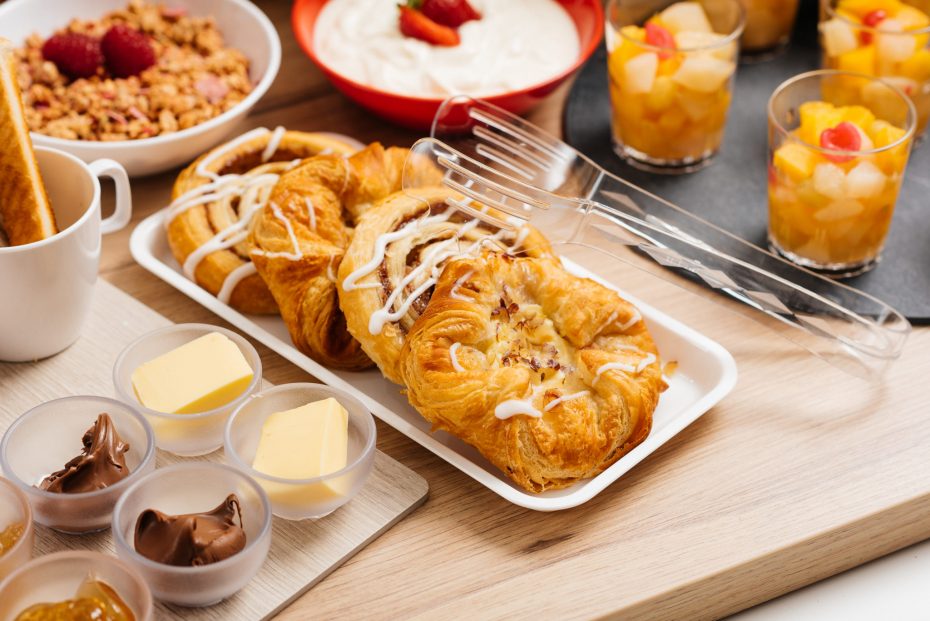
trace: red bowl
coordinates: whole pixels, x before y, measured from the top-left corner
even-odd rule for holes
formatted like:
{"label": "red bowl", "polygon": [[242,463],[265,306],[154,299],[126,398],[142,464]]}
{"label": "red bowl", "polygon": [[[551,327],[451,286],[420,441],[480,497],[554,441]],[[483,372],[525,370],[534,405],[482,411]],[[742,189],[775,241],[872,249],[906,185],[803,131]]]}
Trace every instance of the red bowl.
{"label": "red bowl", "polygon": [[[338,89],[364,107],[384,118],[403,126],[418,130],[428,130],[439,106],[446,97],[433,98],[409,96],[388,92],[348,79],[323,63],[314,51],[313,34],[316,21],[323,6],[328,0],[295,0],[292,12],[292,27],[297,40],[304,51]],[[558,0],[574,22],[579,34],[581,50],[579,56],[569,69],[551,79],[526,88],[490,96],[482,96],[484,100],[517,114],[523,113],[552,92],[576,71],[590,57],[602,40],[604,28],[604,18],[601,0]]]}

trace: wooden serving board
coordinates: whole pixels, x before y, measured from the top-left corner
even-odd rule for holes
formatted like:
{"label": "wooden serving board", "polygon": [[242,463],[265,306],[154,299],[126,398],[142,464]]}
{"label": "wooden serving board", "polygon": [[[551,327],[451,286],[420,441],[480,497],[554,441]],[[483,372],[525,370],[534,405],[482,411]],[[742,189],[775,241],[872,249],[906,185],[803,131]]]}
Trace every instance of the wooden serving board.
{"label": "wooden serving board", "polygon": [[[272,543],[268,559],[256,577],[239,594],[212,607],[192,609],[156,604],[156,619],[246,621],[270,618],[348,559],[423,503],[428,495],[428,483],[413,471],[378,451],[370,479],[357,497],[324,519],[295,522],[274,517]],[[113,363],[123,347],[142,334],[169,324],[168,320],[104,281],[98,281],[92,316],[78,342],[57,356],[36,363],[20,364],[0,364],[0,431],[4,431],[24,411],[46,400],[77,394],[114,395],[111,377]],[[71,549],[89,549],[113,553],[110,531],[80,536],[64,535],[37,525],[36,555]],[[158,468],[186,459],[159,450],[156,459]],[[222,450],[197,459],[223,461]]]}

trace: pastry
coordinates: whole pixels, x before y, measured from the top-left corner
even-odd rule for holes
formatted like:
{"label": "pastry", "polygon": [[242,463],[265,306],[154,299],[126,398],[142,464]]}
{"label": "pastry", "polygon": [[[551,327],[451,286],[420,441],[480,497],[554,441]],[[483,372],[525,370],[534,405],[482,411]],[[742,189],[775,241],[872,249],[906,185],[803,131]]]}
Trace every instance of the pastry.
{"label": "pastry", "polygon": [[581,479],[598,475],[648,436],[659,395],[666,387],[653,341],[637,309],[609,288],[570,274],[554,258],[525,258],[490,252],[481,256],[454,261],[444,269],[427,308],[411,328],[402,351],[401,370],[411,404],[437,429],[449,432],[472,445],[523,489],[534,492],[566,487]]}
{"label": "pastry", "polygon": [[340,307],[345,315],[348,330],[388,379],[396,383],[402,383],[399,365],[400,353],[407,333],[429,302],[433,287],[443,268],[451,259],[480,252],[487,248],[531,256],[551,255],[549,244],[539,232],[527,225],[519,229],[494,229],[457,209],[454,204],[460,200],[448,190],[436,187],[419,189],[415,197],[400,192],[374,206],[360,218],[338,273]]}
{"label": "pastry", "polygon": [[320,156],[309,159],[282,175],[272,191],[266,206],[256,218],[251,237],[253,263],[273,294],[294,344],[301,351],[321,363],[335,368],[358,369],[370,366],[371,362],[346,329],[344,317],[339,307],[335,285],[336,275],[351,233],[349,226],[372,204],[400,189],[407,149],[385,148],[376,143],[350,157]]}
{"label": "pastry", "polygon": [[3,146],[0,152],[0,228],[9,245],[27,244],[51,237],[57,232],[55,220],[37,164],[24,115],[22,100],[14,66],[12,46],[7,40],[0,38],[0,142]]}
{"label": "pastry", "polygon": [[181,264],[186,275],[225,303],[242,312],[256,314],[272,314],[278,311],[275,300],[251,263],[249,254],[248,233],[252,218],[264,205],[280,175],[305,158],[325,152],[346,155],[354,150],[353,146],[323,134],[289,131],[279,127],[272,132],[264,128],[255,129],[206,153],[180,173],[174,185],[171,204],[166,215],[168,241],[176,260]]}

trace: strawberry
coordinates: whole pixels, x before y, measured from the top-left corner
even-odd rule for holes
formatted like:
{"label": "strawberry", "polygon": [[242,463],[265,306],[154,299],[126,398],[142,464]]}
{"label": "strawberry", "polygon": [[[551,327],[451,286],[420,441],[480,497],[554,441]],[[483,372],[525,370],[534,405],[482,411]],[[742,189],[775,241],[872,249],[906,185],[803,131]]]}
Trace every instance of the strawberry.
{"label": "strawberry", "polygon": [[138,30],[124,24],[118,24],[111,27],[104,36],[101,42],[101,48],[106,60],[107,67],[112,75],[121,78],[137,75],[149,67],[155,64],[156,60],[154,50],[147,36]]}
{"label": "strawberry", "polygon": [[460,42],[460,37],[455,30],[447,26],[437,23],[418,10],[405,5],[399,5],[399,24],[401,32],[406,36],[422,40],[432,45],[447,46],[457,46]]}
{"label": "strawberry", "polygon": [[103,65],[104,58],[101,49],[100,41],[87,35],[75,33],[64,33],[54,35],[44,42],[42,52],[44,59],[54,63],[60,72],[73,79],[88,78],[96,74],[98,69]]}
{"label": "strawberry", "polygon": [[468,21],[481,19],[481,14],[471,6],[467,0],[414,0],[419,2],[419,7],[423,14],[439,24],[453,28],[457,28]]}

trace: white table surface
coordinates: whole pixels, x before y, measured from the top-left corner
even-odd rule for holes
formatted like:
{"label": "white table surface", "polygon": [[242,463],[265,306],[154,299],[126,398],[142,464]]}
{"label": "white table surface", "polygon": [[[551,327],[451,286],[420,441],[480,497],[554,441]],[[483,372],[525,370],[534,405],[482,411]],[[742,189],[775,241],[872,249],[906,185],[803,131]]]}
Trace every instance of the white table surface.
{"label": "white table surface", "polygon": [[730,617],[726,621],[829,621],[835,619],[845,621],[930,621],[930,540],[928,540],[737,614]]}

